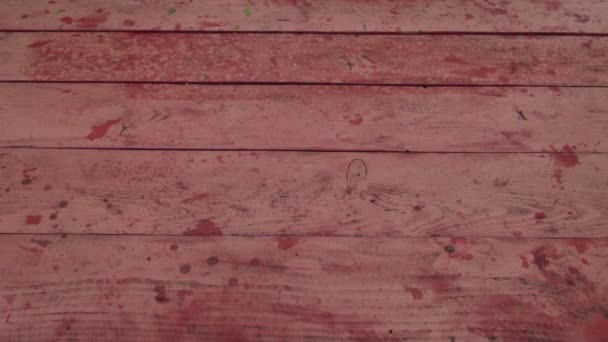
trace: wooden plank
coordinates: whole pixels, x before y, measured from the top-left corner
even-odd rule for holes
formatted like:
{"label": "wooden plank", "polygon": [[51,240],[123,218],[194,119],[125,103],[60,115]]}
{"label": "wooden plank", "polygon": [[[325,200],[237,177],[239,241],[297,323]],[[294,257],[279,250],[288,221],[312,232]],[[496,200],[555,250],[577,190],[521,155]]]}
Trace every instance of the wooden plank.
{"label": "wooden plank", "polygon": [[608,85],[608,37],[505,36],[405,35],[371,35],[215,34],[142,33],[31,33],[5,33],[0,35],[0,80],[93,81],[123,81],[228,82],[272,82],[396,84],[485,84],[518,85]]}
{"label": "wooden plank", "polygon": [[203,31],[273,31],[370,32],[439,32],[452,31],[475,32],[568,32],[608,33],[608,6],[602,0],[544,0],[497,2],[476,0],[455,2],[437,1],[375,1],[353,0],[311,1],[276,0],[271,1],[253,0],[215,0],[180,2],[162,0],[144,3],[115,0],[75,0],[65,1],[14,0],[0,2],[0,30],[134,30]]}
{"label": "wooden plank", "polygon": [[0,233],[46,233],[53,232],[197,235],[264,235],[401,236],[538,237],[608,237],[605,227],[608,213],[608,155],[578,153],[570,146],[556,147],[559,152],[536,154],[331,153],[295,152],[229,152],[62,150],[3,149],[0,164]]}
{"label": "wooden plank", "polygon": [[578,151],[608,152],[605,140],[608,123],[608,88],[559,88],[430,87],[308,86],[240,86],[129,84],[0,84],[1,146],[173,148],[286,149],[426,151],[506,151],[523,152],[551,150],[550,146],[575,145]]}
{"label": "wooden plank", "polygon": [[0,260],[7,260],[0,267],[0,337],[4,341],[195,341],[305,340],[426,341],[601,341],[608,338],[606,311],[608,307],[608,240],[420,239],[303,238],[299,240],[267,238],[128,237],[78,236],[55,236],[4,236],[0,241]]}

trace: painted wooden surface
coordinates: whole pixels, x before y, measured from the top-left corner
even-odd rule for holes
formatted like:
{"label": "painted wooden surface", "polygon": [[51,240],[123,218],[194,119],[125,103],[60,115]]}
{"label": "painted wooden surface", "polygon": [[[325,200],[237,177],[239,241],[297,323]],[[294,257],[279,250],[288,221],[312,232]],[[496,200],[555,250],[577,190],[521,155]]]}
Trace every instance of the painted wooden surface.
{"label": "painted wooden surface", "polygon": [[254,86],[105,84],[0,84],[0,131],[0,146],[158,148],[281,149],[488,152],[496,151],[527,152],[551,151],[551,146],[576,145],[578,151],[607,152],[605,138],[608,134],[608,90],[603,88],[429,87],[307,86]]}
{"label": "painted wooden surface", "polygon": [[121,1],[81,0],[9,0],[0,2],[0,287],[0,341],[445,341],[563,341],[606,342],[608,338],[608,155],[605,149],[608,73],[608,3],[601,0],[444,1],[292,0]]}
{"label": "painted wooden surface", "polygon": [[233,82],[273,82],[395,84],[485,84],[518,85],[608,85],[608,37],[501,36],[467,35],[368,35],[216,34],[143,33],[14,33],[0,33],[0,80],[93,81],[118,81]]}
{"label": "painted wooden surface", "polygon": [[551,153],[535,154],[332,153],[304,152],[249,152],[125,151],[4,149],[0,161],[0,232],[41,233],[66,232],[77,233],[200,235],[207,236],[228,235],[383,236],[552,237],[608,237],[605,227],[608,213],[608,155],[577,153],[572,146],[566,145]]}
{"label": "painted wooden surface", "polygon": [[286,340],[436,341],[602,341],[608,338],[608,287],[605,281],[608,274],[608,241],[604,239],[560,240],[433,239],[291,238],[236,238],[89,236],[9,236],[0,239],[0,259],[10,261],[0,265],[0,315],[0,338],[4,341],[231,341]]}
{"label": "painted wooden surface", "polygon": [[384,32],[437,32],[452,31],[475,32],[573,32],[608,33],[608,5],[603,0],[538,0],[498,1],[476,0],[442,1],[385,1],[351,0],[314,1],[306,0],[214,0],[177,2],[164,0],[147,1],[101,0],[12,0],[0,2],[0,30],[157,30],[180,31],[249,31]]}

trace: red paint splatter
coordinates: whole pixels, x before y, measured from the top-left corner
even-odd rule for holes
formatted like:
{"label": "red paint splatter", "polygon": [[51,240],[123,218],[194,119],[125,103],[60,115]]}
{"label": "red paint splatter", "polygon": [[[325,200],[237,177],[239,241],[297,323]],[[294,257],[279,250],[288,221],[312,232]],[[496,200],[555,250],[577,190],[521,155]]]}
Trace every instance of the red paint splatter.
{"label": "red paint splatter", "polygon": [[98,8],[95,15],[94,14],[79,18],[75,20],[78,28],[82,28],[91,29],[96,28],[100,25],[106,22],[110,14],[109,12],[103,12],[102,8],[100,12]]}
{"label": "red paint splatter", "polygon": [[522,255],[521,257],[520,255],[521,262],[521,266],[524,268],[528,269],[529,267],[529,263],[527,257]]}
{"label": "red paint splatter", "polygon": [[452,55],[450,55],[446,57],[445,56],[444,61],[448,62],[453,63],[464,65],[471,65],[471,64],[460,58]]}
{"label": "red paint splatter", "polygon": [[155,285],[154,291],[156,292],[156,296],[153,298],[159,303],[166,303],[170,301],[170,300],[166,292],[166,287],[163,285],[157,285],[156,287]]}
{"label": "red paint splatter", "polygon": [[117,120],[110,120],[101,125],[95,126],[92,127],[92,131],[90,133],[86,138],[90,140],[91,141],[103,138],[110,128],[121,121],[120,119],[115,119]]}
{"label": "red paint splatter", "polygon": [[361,125],[363,122],[363,118],[359,117],[355,118],[357,119],[349,120],[349,122],[350,124],[355,125]]}
{"label": "red paint splatter", "polygon": [[209,197],[209,194],[205,193],[199,193],[201,194],[196,194],[191,197],[186,199],[181,202],[185,204],[190,204],[195,202],[200,201]]}
{"label": "red paint splatter", "polygon": [[515,133],[516,132],[504,131],[499,132],[506,138],[509,139],[511,139]]}
{"label": "red paint splatter", "polygon": [[178,249],[178,245],[176,244],[171,244],[170,246],[170,250],[173,251],[177,250]]}
{"label": "red paint splatter", "polygon": [[60,21],[61,21],[67,24],[71,24],[73,23],[73,19],[70,17],[62,17],[61,19],[60,17]]}
{"label": "red paint splatter", "polygon": [[556,0],[544,0],[545,5],[547,10],[552,11],[556,11],[560,9],[562,4],[561,3],[560,1]]}
{"label": "red paint splatter", "polygon": [[557,73],[554,69],[548,69],[547,72],[547,74],[554,76],[558,74]]}
{"label": "red paint splatter", "polygon": [[286,237],[282,237],[278,239],[278,248],[283,250],[287,250],[291,248],[296,245],[299,241],[297,238]]}
{"label": "red paint splatter", "polygon": [[413,209],[417,211],[421,211],[424,207],[424,205],[420,204],[418,204],[414,206]]}
{"label": "red paint splatter", "polygon": [[521,237],[523,233],[521,231],[515,230],[512,232],[514,236],[519,237]]}
{"label": "red paint splatter", "polygon": [[589,247],[593,242],[591,239],[572,239],[567,241],[567,243],[571,246],[576,248],[578,252],[582,254],[583,253],[587,251]]}
{"label": "red paint splatter", "polygon": [[574,18],[575,16],[575,21],[579,22],[580,23],[586,23],[588,22],[590,18],[587,15],[573,14]]}
{"label": "red paint splatter", "polygon": [[222,27],[223,25],[219,23],[207,22],[203,21],[199,23],[199,27],[202,29],[209,28]]}
{"label": "red paint splatter", "polygon": [[589,261],[585,258],[581,258],[581,263],[584,263],[582,264],[588,265],[589,263]]}
{"label": "red paint splatter", "polygon": [[584,334],[587,341],[606,341],[608,338],[608,317],[598,317],[593,320],[585,330]]}
{"label": "red paint splatter", "polygon": [[53,188],[52,187],[51,185],[47,185],[42,189],[45,191],[49,191]]}
{"label": "red paint splatter", "polygon": [[35,167],[31,167],[33,168],[28,168],[23,170],[22,173],[23,177],[26,178],[31,178],[31,177],[30,173],[35,171],[38,169]]}
{"label": "red paint splatter", "polygon": [[574,152],[575,146],[563,145],[561,152],[552,146],[550,146],[552,150],[551,157],[553,158],[556,165],[560,165],[566,167],[573,167],[580,164],[577,154]]}
{"label": "red paint splatter", "polygon": [[190,236],[222,236],[223,234],[222,230],[212,221],[208,219],[204,219],[199,221],[194,228],[189,228],[183,232],[183,235]]}
{"label": "red paint splatter", "polygon": [[583,47],[588,48],[590,49],[592,46],[592,42],[594,41],[590,40],[582,44]]}
{"label": "red paint splatter", "polygon": [[519,136],[523,137],[528,138],[532,137],[532,133],[528,130],[524,130],[520,131],[502,131],[500,132],[505,138],[510,140],[519,135]]}
{"label": "red paint splatter", "polygon": [[579,272],[578,268],[574,267],[568,267],[568,271],[572,274],[579,274]]}
{"label": "red paint splatter", "polygon": [[405,289],[411,294],[413,299],[415,300],[419,300],[423,298],[423,293],[420,289],[408,287]]}
{"label": "red paint splatter", "polygon": [[32,307],[30,303],[25,303],[23,307],[24,310],[32,309],[30,308]]}
{"label": "red paint splatter", "polygon": [[536,212],[534,216],[536,220],[542,220],[546,218],[546,214],[545,216],[544,212]]}
{"label": "red paint splatter", "polygon": [[468,13],[466,13],[465,16],[465,20],[470,20],[474,18],[474,16]]}
{"label": "red paint splatter", "polygon": [[492,15],[504,15],[508,14],[508,11],[504,9],[488,9],[488,12]]}
{"label": "red paint splatter", "polygon": [[128,27],[132,27],[135,26],[135,22],[134,21],[129,19],[125,19],[123,22],[123,25]]}
{"label": "red paint splatter", "polygon": [[19,248],[26,251],[37,254],[42,254],[43,252],[44,251],[36,247],[28,247],[20,245],[18,245]]}
{"label": "red paint splatter", "polygon": [[[460,259],[464,260],[469,261],[473,259],[473,255],[468,252],[469,248],[471,244],[469,240],[465,238],[459,237],[451,238],[451,244],[455,251],[448,253],[449,257],[455,259]],[[448,246],[443,246],[444,250]]]}
{"label": "red paint splatter", "polygon": [[274,67],[276,68],[277,66],[277,61],[275,56],[273,56],[269,58],[269,60],[273,66]]}
{"label": "red paint splatter", "polygon": [[563,173],[561,169],[555,169],[553,173],[552,178],[555,178],[557,183],[560,184],[562,184],[562,177]]}
{"label": "red paint splatter", "polygon": [[37,41],[27,46],[27,47],[34,48],[38,48],[42,47],[51,42],[51,40],[47,40],[45,41]]}
{"label": "red paint splatter", "polygon": [[40,224],[42,219],[42,215],[36,214],[32,215],[28,215],[25,221],[26,224],[35,225]]}
{"label": "red paint splatter", "polygon": [[507,179],[494,179],[493,184],[496,187],[504,187],[508,185],[509,184],[509,180]]}
{"label": "red paint splatter", "polygon": [[559,87],[555,86],[549,86],[548,89],[556,93],[557,95],[561,95],[561,89]]}
{"label": "red paint splatter", "polygon": [[481,78],[485,78],[489,76],[488,74],[496,73],[497,69],[495,68],[481,67],[479,68],[467,70],[458,70],[451,72],[454,74],[463,76]]}
{"label": "red paint splatter", "polygon": [[61,323],[55,330],[55,335],[58,337],[62,337],[65,332],[70,330],[71,329],[71,325],[75,323],[77,321],[73,319],[64,319]]}
{"label": "red paint splatter", "polygon": [[534,258],[533,262],[537,267],[540,271],[544,271],[547,266],[548,266],[550,262],[550,258],[557,259],[559,258],[559,255],[554,247],[550,246],[541,246],[531,252]]}
{"label": "red paint splatter", "polygon": [[221,163],[224,163],[223,158],[221,155],[217,155],[219,156],[216,156],[216,160]]}

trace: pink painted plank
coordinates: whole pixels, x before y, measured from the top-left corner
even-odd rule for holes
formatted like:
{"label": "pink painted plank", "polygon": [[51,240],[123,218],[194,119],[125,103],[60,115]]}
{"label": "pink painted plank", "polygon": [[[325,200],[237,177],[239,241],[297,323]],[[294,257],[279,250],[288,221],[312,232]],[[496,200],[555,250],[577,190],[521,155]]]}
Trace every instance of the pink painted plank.
{"label": "pink painted plank", "polygon": [[409,236],[530,237],[608,237],[605,227],[608,216],[608,154],[577,153],[571,146],[565,145],[557,152],[537,154],[455,154],[255,152],[225,152],[65,150],[2,149],[0,159],[0,233],[86,233],[200,235],[256,235]]}
{"label": "pink painted plank", "polygon": [[123,81],[228,82],[275,82],[395,84],[467,84],[536,85],[608,85],[608,37],[500,36],[408,35],[404,36],[376,35],[355,36],[351,35],[226,34],[130,33],[5,33],[0,35],[0,80],[93,81]]}
{"label": "pink painted plank", "polygon": [[348,340],[381,341],[423,340],[428,341],[601,341],[608,338],[606,310],[608,306],[608,241],[604,239],[552,240],[441,239],[283,238],[252,238],[240,237],[200,238],[194,237],[22,236],[8,236],[0,238],[0,339],[7,341],[258,341]]}
{"label": "pink painted plank", "polygon": [[387,32],[440,32],[444,31],[491,32],[573,32],[608,33],[608,5],[602,0],[556,0],[500,1],[467,0],[455,1],[396,1],[340,0],[325,1],[271,0],[215,0],[174,2],[165,0],[140,2],[117,0],[54,0],[50,1],[30,0],[14,0],[0,2],[0,29],[23,30],[39,29],[50,30],[157,30],[180,31],[282,31],[362,32],[366,31]]}
{"label": "pink painted plank", "polygon": [[317,149],[322,150],[461,151],[475,152],[510,151],[520,152],[550,151],[566,144],[576,146],[578,151],[607,152],[605,128],[608,124],[608,88],[569,88],[405,87],[333,86],[238,86],[129,84],[0,84],[1,146],[141,148]]}

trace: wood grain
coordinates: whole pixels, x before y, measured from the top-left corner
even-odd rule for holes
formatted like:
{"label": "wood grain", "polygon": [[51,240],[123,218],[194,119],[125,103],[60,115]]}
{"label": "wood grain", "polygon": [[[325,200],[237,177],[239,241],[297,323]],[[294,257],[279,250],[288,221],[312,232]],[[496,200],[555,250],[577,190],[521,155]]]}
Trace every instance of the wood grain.
{"label": "wood grain", "polygon": [[223,237],[219,238],[178,237],[27,236],[4,236],[0,241],[0,259],[8,261],[0,266],[0,337],[4,341],[201,341],[301,340],[420,341],[601,341],[608,338],[608,283],[608,241],[604,239],[567,240],[421,239],[302,238],[292,239]]}
{"label": "wood grain", "polygon": [[474,32],[573,32],[608,33],[608,5],[602,0],[567,0],[497,1],[468,0],[456,1],[389,1],[345,0],[320,1],[276,0],[214,0],[177,2],[164,0],[147,1],[97,0],[43,1],[29,0],[0,1],[0,30],[157,30],[180,31],[256,31],[385,32],[440,32],[451,31]]}
{"label": "wood grain", "polygon": [[2,149],[0,166],[0,233],[46,233],[50,232],[197,235],[253,235],[412,236],[525,237],[608,237],[605,227],[608,211],[608,155],[580,153],[567,144],[554,152],[538,154],[329,153],[297,152],[231,152],[56,150]]}
{"label": "wood grain", "polygon": [[590,37],[447,35],[385,35],[241,34],[118,33],[29,33],[0,33],[0,80],[7,81],[83,81],[206,82],[269,82],[395,84],[561,85],[608,86],[608,37]]}
{"label": "wood grain", "polygon": [[420,87],[305,86],[247,86],[128,84],[0,84],[0,146],[142,148],[365,150],[403,151],[536,152],[550,150],[550,146],[575,145],[578,151],[608,152],[606,141],[608,122],[608,88],[560,88]]}

